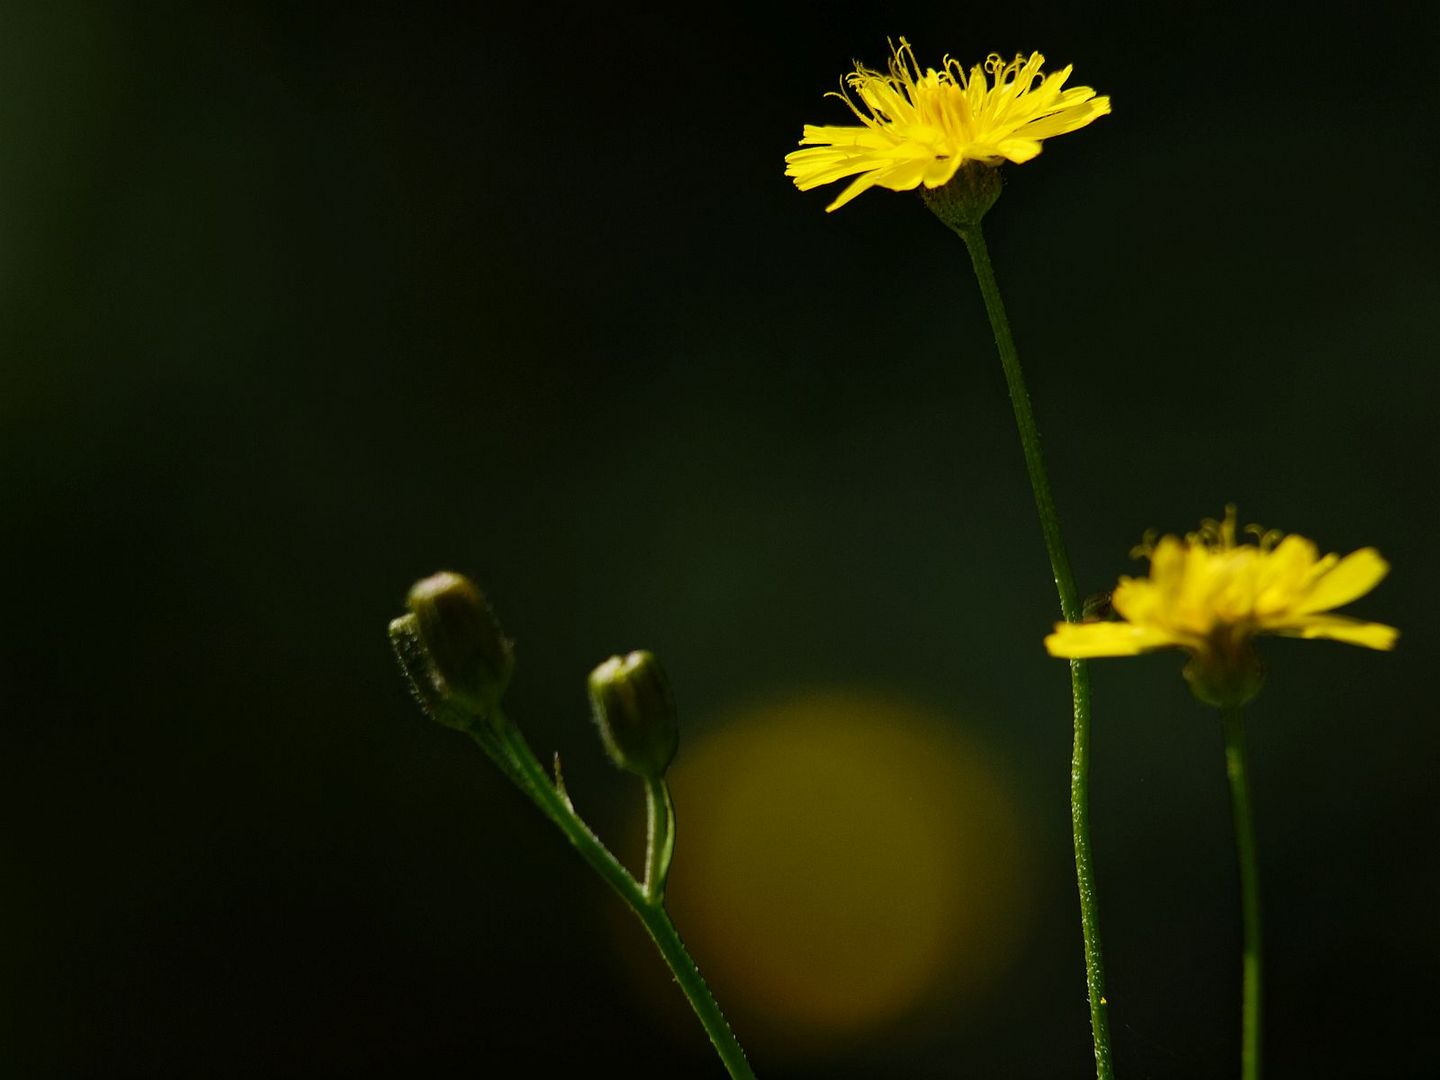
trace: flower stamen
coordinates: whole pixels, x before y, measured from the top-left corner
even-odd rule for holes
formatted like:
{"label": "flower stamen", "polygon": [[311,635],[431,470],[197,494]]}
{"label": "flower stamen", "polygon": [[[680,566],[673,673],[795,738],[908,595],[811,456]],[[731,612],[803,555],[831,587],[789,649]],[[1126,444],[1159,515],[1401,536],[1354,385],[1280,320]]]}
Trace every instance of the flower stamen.
{"label": "flower stamen", "polygon": [[1247,534],[1255,536],[1258,548],[1263,553],[1268,553],[1274,549],[1286,535],[1283,530],[1275,529],[1266,529],[1257,523],[1252,523],[1245,526],[1243,531]]}
{"label": "flower stamen", "polygon": [[1158,529],[1149,528],[1142,535],[1141,541],[1129,550],[1129,557],[1136,560],[1143,559],[1150,559],[1153,555],[1159,535]]}
{"label": "flower stamen", "polygon": [[1236,505],[1227,504],[1223,520],[1203,519],[1198,530],[1187,534],[1186,540],[1193,545],[1201,545],[1212,550],[1228,551],[1236,547],[1235,540],[1237,520]]}

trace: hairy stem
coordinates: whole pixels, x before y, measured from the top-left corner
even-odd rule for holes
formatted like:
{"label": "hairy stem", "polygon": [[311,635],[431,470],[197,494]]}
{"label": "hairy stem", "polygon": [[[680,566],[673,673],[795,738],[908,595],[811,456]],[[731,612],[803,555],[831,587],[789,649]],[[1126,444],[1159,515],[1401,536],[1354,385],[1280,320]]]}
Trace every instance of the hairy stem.
{"label": "hairy stem", "polygon": [[[1081,619],[1081,607],[1044,461],[1039,434],[1015,344],[981,227],[978,223],[956,231],[966,243],[990,321],[1005,376],[1063,618],[1071,622]],[[1098,1080],[1113,1080],[1113,1071],[1104,988],[1104,966],[1090,835],[1088,787],[1090,751],[1090,683],[1085,661],[1070,660],[1074,725],[1070,783],[1072,828],[1092,1033]]]}
{"label": "hairy stem", "polygon": [[646,779],[647,826],[647,846],[643,890],[648,901],[654,904],[663,904],[665,887],[674,846],[675,832],[674,810],[666,781],[662,778]]}
{"label": "hairy stem", "polygon": [[[663,906],[663,873],[668,867],[669,837],[674,836],[669,797],[662,781],[658,782],[663,800],[664,856],[647,856],[647,873],[656,872],[661,880],[640,885],[573,810],[568,800],[558,791],[515,725],[499,714],[492,719],[493,729],[513,768],[506,770],[525,794],[557,826],[593,870],[615,890],[645,926],[697,1016],[731,1077],[737,1080],[755,1080],[743,1050]],[[660,889],[652,896],[651,887],[659,883]],[[656,792],[647,792],[647,798],[654,799]],[[486,740],[476,736],[483,748]]]}

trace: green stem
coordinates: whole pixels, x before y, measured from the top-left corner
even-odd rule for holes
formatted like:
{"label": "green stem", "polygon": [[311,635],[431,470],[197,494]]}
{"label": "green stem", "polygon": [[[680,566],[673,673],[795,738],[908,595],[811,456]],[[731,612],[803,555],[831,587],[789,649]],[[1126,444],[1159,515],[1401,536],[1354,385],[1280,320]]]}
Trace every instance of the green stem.
{"label": "green stem", "polygon": [[1112,1080],[1114,1076],[1108,1026],[1108,1002],[1104,993],[1105,977],[1089,820],[1090,686],[1088,667],[1085,662],[1071,659],[1070,666],[1074,715],[1074,724],[1070,783],[1072,833],[1081,916],[1087,984],[1097,1075],[1100,1080]]}
{"label": "green stem", "polygon": [[978,224],[960,234],[967,244],[1002,363],[1046,548],[1048,553],[1064,619],[1072,622],[1080,620],[1081,609],[1042,452],[1039,432],[1009,323],[981,228]]}
{"label": "green stem", "polygon": [[647,829],[647,846],[643,891],[651,904],[663,904],[665,887],[674,846],[675,833],[673,804],[664,777],[646,779]]}
{"label": "green stem", "polygon": [[[981,227],[977,224],[956,230],[967,245],[1001,360],[1064,620],[1072,622],[1080,620],[1081,607],[1043,457],[1039,433],[1008,320]],[[1089,823],[1090,687],[1086,662],[1073,659],[1070,663],[1074,719],[1071,771],[1071,818],[1094,1051],[1098,1080],[1114,1080],[1104,988],[1104,969]]]}
{"label": "green stem", "polygon": [[[558,791],[517,728],[498,712],[490,722],[513,769],[506,770],[530,799],[559,828],[593,870],[615,890],[645,926],[708,1035],[731,1077],[737,1080],[754,1080],[754,1075],[742,1049],[693,959],[688,953],[663,905],[663,894],[652,897],[601,842]],[[673,822],[669,817],[669,791],[663,791],[667,825],[673,837]],[[485,748],[485,739],[477,735],[476,740]],[[668,866],[668,852],[662,867]]]}
{"label": "green stem", "polygon": [[1258,867],[1252,806],[1249,790],[1243,720],[1240,707],[1222,709],[1226,764],[1230,788],[1239,868],[1243,932],[1242,975],[1242,1031],[1241,1080],[1259,1080],[1261,1073],[1261,1030],[1262,950]]}

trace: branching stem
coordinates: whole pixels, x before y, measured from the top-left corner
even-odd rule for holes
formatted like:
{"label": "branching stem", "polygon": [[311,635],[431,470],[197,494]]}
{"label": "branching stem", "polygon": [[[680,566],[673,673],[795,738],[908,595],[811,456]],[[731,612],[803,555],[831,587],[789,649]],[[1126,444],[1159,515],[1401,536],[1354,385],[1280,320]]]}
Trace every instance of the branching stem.
{"label": "branching stem", "polygon": [[519,730],[498,711],[481,733],[471,733],[492,758],[503,757],[502,769],[561,831],[595,872],[615,890],[645,926],[709,1037],[733,1080],[754,1080],[754,1075],[739,1043],[664,907],[663,894],[674,838],[672,803],[663,779],[646,785],[650,822],[645,884],[638,882],[595,835],[556,788]]}

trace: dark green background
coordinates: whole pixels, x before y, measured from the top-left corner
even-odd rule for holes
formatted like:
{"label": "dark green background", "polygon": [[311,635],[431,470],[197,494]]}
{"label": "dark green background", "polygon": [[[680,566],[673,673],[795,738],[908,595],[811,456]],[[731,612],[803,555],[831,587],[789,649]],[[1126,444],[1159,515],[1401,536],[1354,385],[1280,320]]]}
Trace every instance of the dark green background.
{"label": "dark green background", "polygon": [[[1033,933],[991,1001],[918,1039],[873,1040],[760,1073],[770,1077],[1084,1077],[1088,1042],[1068,848],[1066,675],[1038,646],[1056,607],[999,369],[961,246],[911,197],[877,190],[832,216],[780,174],[802,124],[844,118],[823,98],[854,57],[883,62],[887,35],[907,34],[925,61],[1038,48],[1114,99],[1114,113],[1017,170],[989,225],[1083,591],[1107,587],[1144,528],[1184,530],[1234,500],[1245,518],[1311,535],[1331,551],[1377,544],[1395,571],[1357,610],[1405,631],[1393,656],[1322,643],[1271,642],[1272,681],[1251,712],[1268,922],[1270,1077],[1428,1076],[1440,1066],[1429,1030],[1440,1002],[1436,648],[1439,16],[1425,3],[1281,16],[1207,5],[813,5],[637,9],[386,5],[15,4],[0,11],[0,552],[4,559],[0,1069],[14,1076],[587,1075],[628,1064],[639,1077],[718,1075],[698,1025],[659,1016],[624,974],[609,927],[616,902],[470,747],[417,716],[385,651],[384,627],[413,577],[451,565],[483,580],[520,649],[511,706],[539,748],[559,748],[603,831],[634,795],[601,761],[585,719],[583,674],[611,651],[645,644],[665,657],[692,737],[728,707],[800,684],[865,684],[967,712],[1023,775],[1042,871]],[[1165,656],[1096,665],[1094,822],[1119,1069],[1125,1078],[1228,1076],[1238,1051],[1235,886],[1218,730]]]}

